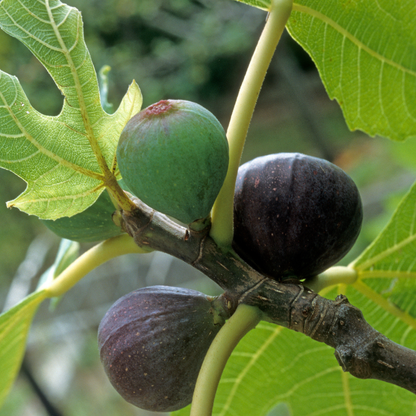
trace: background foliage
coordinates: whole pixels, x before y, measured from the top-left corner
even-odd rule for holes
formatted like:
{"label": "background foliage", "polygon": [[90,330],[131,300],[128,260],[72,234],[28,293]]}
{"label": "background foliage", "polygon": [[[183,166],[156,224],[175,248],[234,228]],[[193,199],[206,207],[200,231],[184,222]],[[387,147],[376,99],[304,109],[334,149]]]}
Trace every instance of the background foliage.
{"label": "background foliage", "polygon": [[[110,100],[117,107],[133,77],[141,86],[145,106],[163,98],[184,98],[197,101],[215,113],[226,126],[237,90],[265,17],[264,12],[233,2],[175,0],[171,1],[74,1],[69,3],[82,10],[85,27],[85,37],[95,66],[110,65]],[[348,171],[358,184],[364,200],[366,225],[356,246],[344,263],[352,259],[368,245],[386,222],[397,202],[414,180],[416,149],[414,142],[393,143],[381,138],[372,139],[358,132],[349,132],[337,105],[329,100],[311,61],[289,37],[285,37],[270,70],[256,111],[243,158],[247,160],[259,155],[282,151],[298,151],[331,159]],[[118,297],[138,287],[151,284],[166,284],[187,286],[212,294],[218,289],[190,268],[159,253],[113,260],[110,266],[99,269],[65,296],[52,315],[42,304],[29,339],[29,348],[24,369],[33,370],[39,382],[57,408],[69,415],[120,413],[139,414],[138,410],[120,401],[103,376],[96,349],[96,328],[107,307]],[[33,289],[39,276],[57,250],[57,239],[36,219],[14,210],[6,211],[4,205],[0,233],[1,265],[0,300],[6,309]],[[58,115],[62,104],[62,97],[42,66],[21,44],[0,32],[0,69],[18,76],[34,107],[45,114]],[[254,347],[257,331],[262,331],[277,340],[273,346],[263,345],[267,353],[257,362],[255,350],[238,349],[236,353],[255,361],[245,374],[283,362],[283,356],[276,360],[279,351],[293,349],[298,362],[308,353],[310,362],[315,362],[314,351],[326,348],[314,343],[308,351],[309,341],[283,330],[263,324],[251,334]],[[47,414],[28,382],[30,371],[24,371],[11,396],[0,411],[0,415]],[[291,366],[281,367],[282,375],[292,378],[296,389],[287,392],[277,379],[269,387],[281,390],[282,401],[294,397],[300,388],[311,389],[319,375],[313,378],[314,367],[293,370]],[[10,200],[24,189],[24,185],[10,173],[2,170],[0,185],[1,201]],[[327,361],[323,361],[322,371],[331,371],[335,378],[328,386],[346,387],[329,349]],[[345,409],[345,395],[331,395],[334,405],[328,402],[327,410]],[[376,322],[384,316],[369,299],[367,315]],[[353,381],[352,390],[357,411],[360,384]],[[359,292],[351,288],[351,298],[366,303]],[[235,396],[219,395],[218,403],[223,405]],[[228,382],[242,374],[230,367]],[[311,381],[307,385],[296,380],[303,377]],[[288,410],[283,406],[277,410],[281,415]],[[410,402],[402,414],[409,414]],[[273,403],[263,403],[263,410]],[[21,401],[22,394],[29,399]],[[378,411],[384,406],[382,399]],[[378,394],[378,384],[373,391]]]}

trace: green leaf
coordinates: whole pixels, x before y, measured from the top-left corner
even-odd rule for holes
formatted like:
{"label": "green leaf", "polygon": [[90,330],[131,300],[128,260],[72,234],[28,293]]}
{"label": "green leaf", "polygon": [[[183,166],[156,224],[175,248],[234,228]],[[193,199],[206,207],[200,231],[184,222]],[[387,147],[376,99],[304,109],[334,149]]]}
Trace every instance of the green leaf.
{"label": "green leaf", "polygon": [[401,140],[416,136],[416,62],[414,58],[416,51],[416,10],[412,2],[401,2],[389,0],[363,1],[328,0],[317,2],[313,0],[297,0],[294,4],[293,10],[288,26],[289,32],[311,56],[317,66],[330,98],[338,101],[342,109],[349,128],[362,130],[370,135],[379,135],[396,140]]}
{"label": "green leaf", "polygon": [[360,256],[352,265],[357,270],[360,279],[371,278],[416,278],[416,182],[402,200],[386,227],[374,241]]}
{"label": "green leaf", "polygon": [[[361,380],[344,373],[333,355],[333,349],[325,345],[312,340],[301,334],[268,323],[262,322],[240,342],[231,357],[222,376],[215,402],[213,416],[230,416],[239,415],[264,416],[279,403],[286,403],[294,416],[317,415],[343,416],[350,415],[380,415],[399,416],[412,415],[416,400],[415,396],[409,392],[389,384],[372,380]],[[173,415],[184,416],[189,414],[189,409],[183,409]],[[412,334],[412,346],[416,347],[415,330]]]}
{"label": "green leaf", "polygon": [[55,117],[44,116],[33,108],[16,78],[0,71],[0,166],[14,172],[27,182],[27,189],[16,199],[7,204],[44,219],[54,219],[75,214],[84,210],[94,203],[104,188],[104,181],[109,172],[116,172],[115,152],[120,133],[127,121],[141,109],[142,99],[138,86],[133,82],[117,111],[110,116],[100,106],[100,96],[96,73],[84,41],[81,15],[77,10],[58,1],[4,0],[0,4],[0,28],[26,45],[50,73],[65,98],[61,113]]}
{"label": "green leaf", "polygon": [[45,291],[39,291],[30,295],[17,305],[1,315],[0,316],[0,407],[2,405],[18,373],[23,357],[25,349],[27,335],[34,315],[40,303],[46,298]]}
{"label": "green leaf", "polygon": [[[342,0],[294,0],[293,10],[287,26],[290,34],[311,56],[317,67],[323,82],[331,99],[336,99],[340,105],[349,128],[353,130],[359,129],[371,135],[378,135],[397,140],[403,140],[416,136],[416,61],[414,57],[416,53],[416,9],[413,2],[385,0],[372,1]],[[270,5],[270,1],[244,0],[248,4],[266,10]]]}
{"label": "green leaf", "polygon": [[416,306],[414,302],[416,295],[416,260],[415,256],[416,248],[416,182],[402,200],[386,227],[366,250],[350,265],[358,272],[358,281],[354,284],[355,288],[382,308],[384,312],[407,324],[411,328],[416,328]]}

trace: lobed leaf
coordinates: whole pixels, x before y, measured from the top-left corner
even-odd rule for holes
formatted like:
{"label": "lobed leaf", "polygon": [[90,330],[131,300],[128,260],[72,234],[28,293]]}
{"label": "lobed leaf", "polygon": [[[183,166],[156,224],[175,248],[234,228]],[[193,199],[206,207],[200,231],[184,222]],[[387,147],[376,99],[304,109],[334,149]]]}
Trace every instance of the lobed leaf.
{"label": "lobed leaf", "polygon": [[388,0],[368,1],[350,1],[346,2],[342,0],[317,2],[312,0],[296,0],[288,27],[290,33],[305,49],[311,56],[317,66],[330,98],[338,100],[350,129],[360,129],[371,135],[379,135],[398,140],[402,140],[416,136],[416,106],[414,105],[416,97],[416,34],[413,29],[416,23],[416,10],[411,2],[400,2]]}
{"label": "lobed leaf", "polygon": [[45,298],[45,291],[39,291],[30,295],[17,305],[1,315],[0,316],[0,407],[2,405],[19,371],[25,349],[27,335],[34,315],[39,305]]}
{"label": "lobed leaf", "polygon": [[[325,0],[294,0],[293,10],[287,26],[290,34],[311,56],[317,67],[330,98],[338,100],[349,128],[353,130],[359,129],[371,135],[378,135],[397,140],[403,140],[416,136],[416,35],[414,28],[416,24],[416,10],[413,2],[401,2],[389,0],[365,1]],[[244,0],[247,4],[264,9],[270,8],[270,1]]]}
{"label": "lobed leaf", "polygon": [[83,37],[83,27],[80,11],[55,0],[36,1],[26,0],[1,0],[0,5],[0,28],[26,45],[50,73],[65,98],[61,113],[55,117],[48,117],[39,113],[33,108],[16,78],[0,71],[0,166],[14,172],[27,182],[27,189],[16,199],[7,204],[44,219],[54,219],[75,214],[84,210],[94,203],[104,188],[106,173],[116,171],[115,151],[120,133],[127,121],[141,109],[142,98],[138,86],[133,82],[116,113],[109,115],[102,109],[96,73]]}

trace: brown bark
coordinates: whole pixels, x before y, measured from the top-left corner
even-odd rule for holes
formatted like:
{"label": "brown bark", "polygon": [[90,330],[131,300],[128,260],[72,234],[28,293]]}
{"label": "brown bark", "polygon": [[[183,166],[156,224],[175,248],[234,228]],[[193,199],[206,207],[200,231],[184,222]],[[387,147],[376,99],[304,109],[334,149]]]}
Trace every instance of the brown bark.
{"label": "brown bark", "polygon": [[224,296],[227,300],[231,314],[240,303],[258,307],[264,314],[265,320],[302,333],[335,349],[334,353],[343,370],[358,378],[376,379],[397,385],[416,394],[416,352],[393,342],[371,327],[365,320],[360,310],[349,303],[346,297],[341,295],[334,300],[329,300],[318,295],[299,282],[291,281],[279,282],[263,276],[249,266],[232,251],[222,252],[209,236],[207,228],[197,233],[179,225],[162,214],[151,209],[136,198],[132,198],[138,209],[130,213],[122,212],[123,226],[139,246],[147,246],[174,256],[197,268],[214,281],[225,291]]}

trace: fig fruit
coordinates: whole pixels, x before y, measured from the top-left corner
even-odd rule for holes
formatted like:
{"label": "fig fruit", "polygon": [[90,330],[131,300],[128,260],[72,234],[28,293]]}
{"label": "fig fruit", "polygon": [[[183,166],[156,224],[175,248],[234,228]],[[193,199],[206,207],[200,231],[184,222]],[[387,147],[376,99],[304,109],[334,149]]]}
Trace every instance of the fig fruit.
{"label": "fig fruit", "polygon": [[220,302],[199,292],[187,289],[162,286],[153,286],[134,291],[116,301],[107,312],[99,325],[98,338],[100,357],[109,380],[122,397],[132,404],[145,410],[167,412],[180,409],[191,403],[196,380],[205,355],[213,339],[224,323],[224,318]]}
{"label": "fig fruit", "polygon": [[239,169],[236,184],[234,206],[234,225],[235,231],[233,246],[242,259],[263,274],[275,279],[294,277],[299,279],[311,277],[325,270],[336,263],[350,250],[357,238],[360,231],[363,216],[361,199],[355,183],[342,169],[325,160],[296,153],[281,153],[257,158],[243,165]]}
{"label": "fig fruit", "polygon": [[147,205],[186,224],[208,216],[225,178],[228,167],[228,144],[224,130],[213,114],[198,104],[182,100],[163,100],[148,107],[137,114],[127,123],[121,134],[117,149],[117,159],[122,177],[131,191]]}
{"label": "fig fruit", "polygon": [[106,190],[99,197],[95,203],[84,211],[71,217],[63,217],[56,220],[41,220],[48,228],[60,237],[79,242],[91,242],[102,241],[118,235],[123,234],[121,228],[116,226],[112,219],[112,215],[116,209],[109,196]]}

